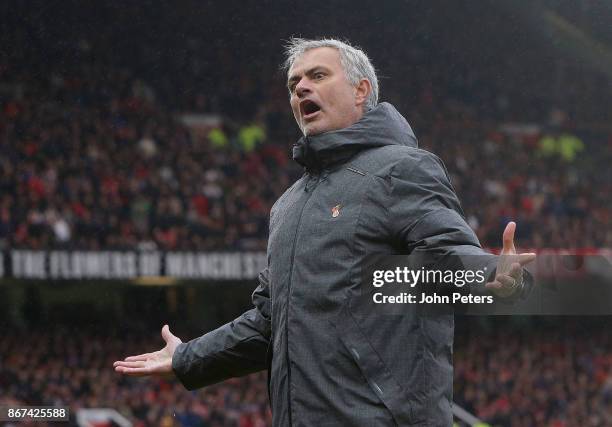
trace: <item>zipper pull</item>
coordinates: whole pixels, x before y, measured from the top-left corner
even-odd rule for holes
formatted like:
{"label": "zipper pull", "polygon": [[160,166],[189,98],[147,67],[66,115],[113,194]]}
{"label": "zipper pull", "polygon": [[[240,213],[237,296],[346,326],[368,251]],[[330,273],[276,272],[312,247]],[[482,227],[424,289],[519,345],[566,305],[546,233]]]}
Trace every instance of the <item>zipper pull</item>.
{"label": "zipper pull", "polygon": [[319,180],[319,175],[313,175],[309,174],[309,177],[305,187],[305,191],[307,192],[311,192],[314,187],[315,187]]}
{"label": "zipper pull", "polygon": [[308,176],[304,189],[305,192],[309,192],[309,189],[310,183],[312,179],[312,175],[308,172]]}

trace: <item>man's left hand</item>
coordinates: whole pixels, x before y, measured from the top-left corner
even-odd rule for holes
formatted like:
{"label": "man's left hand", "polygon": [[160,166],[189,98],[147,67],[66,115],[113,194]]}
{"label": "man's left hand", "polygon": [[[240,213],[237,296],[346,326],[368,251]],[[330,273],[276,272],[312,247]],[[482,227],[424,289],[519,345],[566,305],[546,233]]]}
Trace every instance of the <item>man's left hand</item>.
{"label": "man's left hand", "polygon": [[533,261],[536,257],[536,253],[525,253],[517,254],[514,244],[514,236],[516,228],[515,222],[509,222],[506,227],[503,233],[503,248],[497,266],[495,279],[484,286],[489,289],[496,295],[500,297],[507,297],[523,289],[523,266]]}

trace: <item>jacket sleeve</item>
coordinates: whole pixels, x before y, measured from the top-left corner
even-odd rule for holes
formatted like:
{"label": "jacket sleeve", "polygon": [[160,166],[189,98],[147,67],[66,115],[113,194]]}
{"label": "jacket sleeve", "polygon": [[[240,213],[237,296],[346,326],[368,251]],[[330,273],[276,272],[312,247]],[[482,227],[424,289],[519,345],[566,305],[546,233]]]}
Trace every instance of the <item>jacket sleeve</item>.
{"label": "jacket sleeve", "polygon": [[200,337],[179,345],[172,358],[172,367],[176,376],[187,389],[191,390],[213,384],[232,377],[236,377],[266,369],[266,355],[271,333],[270,318],[270,302],[268,276],[267,268],[259,274],[259,285],[251,296],[255,307],[232,321]]}
{"label": "jacket sleeve", "polygon": [[[389,210],[389,219],[394,237],[410,254],[425,260],[432,261],[439,265],[447,265],[473,271],[484,269],[487,282],[494,278],[498,257],[483,250],[477,237],[464,218],[464,214],[445,167],[441,160],[433,154],[423,150],[415,150],[415,152],[395,165],[389,177],[392,198]],[[482,293],[486,292],[484,284],[471,288],[472,292]],[[528,272],[523,276],[526,284],[532,279]]]}

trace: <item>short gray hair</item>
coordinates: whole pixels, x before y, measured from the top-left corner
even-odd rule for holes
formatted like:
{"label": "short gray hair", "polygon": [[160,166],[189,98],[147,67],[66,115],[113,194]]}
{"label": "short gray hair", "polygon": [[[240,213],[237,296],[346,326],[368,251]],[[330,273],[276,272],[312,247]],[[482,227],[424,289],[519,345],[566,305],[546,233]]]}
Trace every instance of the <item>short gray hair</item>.
{"label": "short gray hair", "polygon": [[366,79],[371,83],[372,90],[365,104],[366,111],[375,107],[378,103],[378,81],[375,70],[369,58],[362,50],[347,43],[336,39],[326,38],[316,40],[312,40],[300,38],[291,38],[285,46],[285,54],[286,58],[282,68],[288,73],[295,60],[305,52],[312,49],[324,47],[328,47],[337,49],[340,55],[340,60],[345,72],[346,77],[351,84],[357,85],[361,79]]}

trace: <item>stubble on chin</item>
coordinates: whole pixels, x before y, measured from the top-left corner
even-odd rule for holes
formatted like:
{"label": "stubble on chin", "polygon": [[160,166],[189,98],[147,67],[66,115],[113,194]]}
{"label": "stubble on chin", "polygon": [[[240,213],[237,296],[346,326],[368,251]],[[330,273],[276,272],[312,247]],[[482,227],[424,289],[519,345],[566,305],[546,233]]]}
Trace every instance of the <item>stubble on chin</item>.
{"label": "stubble on chin", "polygon": [[304,125],[301,129],[304,136],[314,136],[323,132],[314,124],[310,124],[310,126],[306,125]]}
{"label": "stubble on chin", "polygon": [[308,136],[315,136],[322,133],[326,132],[325,127],[325,123],[321,123],[319,119],[319,121],[305,122],[299,124],[300,129],[305,137]]}

